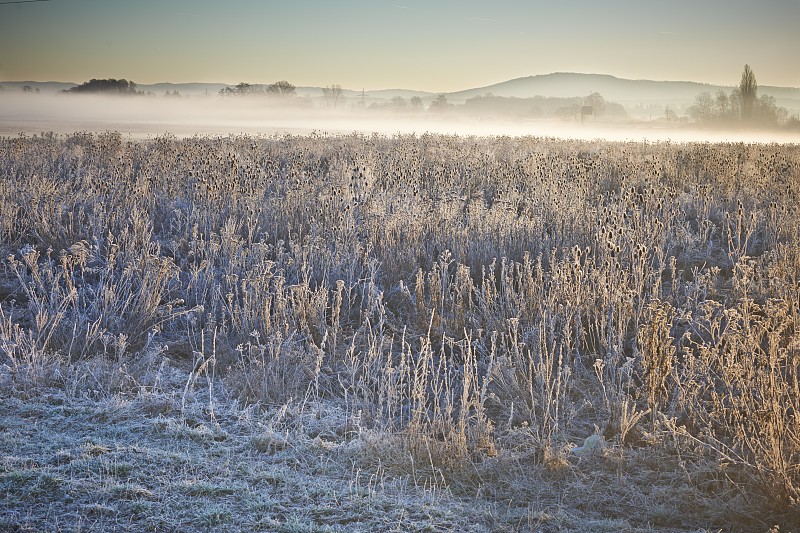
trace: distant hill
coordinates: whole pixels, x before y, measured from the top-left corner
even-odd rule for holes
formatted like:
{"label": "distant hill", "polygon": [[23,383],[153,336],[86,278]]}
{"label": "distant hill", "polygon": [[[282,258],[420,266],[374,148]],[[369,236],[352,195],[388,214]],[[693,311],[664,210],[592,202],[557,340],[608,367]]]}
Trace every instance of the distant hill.
{"label": "distant hill", "polygon": [[437,97],[439,93],[433,93],[424,91],[420,91],[401,89],[386,89],[384,90],[375,90],[367,91],[367,93],[373,97],[389,99],[399,96],[406,99],[409,99],[413,97],[419,97],[423,99],[432,99]]}
{"label": "distant hill", "polygon": [[218,83],[206,83],[197,82],[193,83],[167,83],[145,84],[137,84],[138,89],[145,92],[150,92],[158,96],[162,95],[167,91],[172,92],[177,91],[183,96],[193,96],[216,95],[222,89],[229,86],[228,84]]}
{"label": "distant hill", "polygon": [[[414,97],[419,97],[428,103],[437,97],[439,93],[434,93],[423,91],[404,89],[392,89],[364,90],[356,90],[343,88],[342,95],[349,100],[359,100],[363,97],[366,105],[375,102],[384,102],[398,96],[408,100]],[[323,96],[323,88],[319,87],[296,87],[296,93],[300,96],[306,96],[314,98]]]}
{"label": "distant hill", "polygon": [[[491,93],[495,96],[520,98],[543,97],[583,97],[595,92],[600,93],[606,100],[620,103],[628,109],[653,107],[669,105],[679,109],[693,103],[697,95],[702,92],[714,93],[720,90],[730,93],[734,86],[721,86],[688,81],[631,80],[603,74],[566,73],[562,72],[518,78],[482,87],[452,92],[439,93],[404,89],[366,89],[363,94],[365,104],[385,102],[397,96],[407,99],[418,96],[427,104],[439,94],[445,94],[450,103],[460,104],[471,98]],[[172,83],[138,84],[138,89],[159,96],[168,91],[177,91],[183,96],[193,96],[216,95],[221,89],[232,85],[221,83]],[[792,113],[800,113],[800,88],[765,86],[759,87],[759,95],[772,95],[779,106],[786,107]],[[11,81],[0,83],[5,90],[18,91],[26,84],[45,93],[53,93],[74,87],[75,83],[59,82]],[[296,89],[298,97],[322,98],[323,93],[322,87],[303,86]],[[350,101],[362,99],[362,90],[343,88],[343,96]]]}
{"label": "distant hill", "polygon": [[[167,91],[173,92],[177,90],[182,96],[193,96],[216,95],[222,89],[226,87],[233,87],[233,85],[220,83],[159,83],[155,84],[137,84],[138,89],[161,96]],[[438,93],[401,89],[382,89],[378,90],[364,90],[364,101],[368,103],[376,101],[390,100],[396,96],[400,96],[406,99],[416,96],[429,100],[435,98]],[[295,91],[298,96],[302,97],[319,98],[323,97],[323,87],[305,86],[298,86]],[[358,90],[343,88],[342,95],[349,100],[362,98],[362,90]]]}
{"label": "distant hill", "polygon": [[38,89],[43,93],[53,93],[69,89],[78,85],[76,83],[48,81],[49,82],[27,81],[0,81],[0,87],[7,91],[21,91],[24,86],[30,86],[33,90]]}
{"label": "distant hill", "polygon": [[465,99],[489,93],[499,96],[523,98],[536,96],[553,97],[568,97],[585,96],[597,91],[607,99],[616,101],[680,99],[685,98],[693,99],[699,93],[705,91],[716,91],[721,87],[695,82],[635,80],[623,79],[608,75],[572,73],[553,73],[519,78],[483,87],[448,93],[448,99]]}
{"label": "distant hill", "polygon": [[[594,92],[600,93],[605,99],[618,102],[627,107],[638,105],[658,104],[679,106],[692,103],[697,95],[702,92],[714,93],[720,90],[730,93],[734,86],[722,86],[686,81],[668,81],[634,80],[619,78],[609,75],[573,73],[553,73],[519,78],[483,87],[447,93],[448,100],[454,103],[461,103],[467,99],[491,93],[496,96],[523,98],[538,96],[551,97],[565,97],[586,96]],[[770,95],[775,97],[778,105],[792,109],[800,109],[800,88],[758,86],[759,95]]]}

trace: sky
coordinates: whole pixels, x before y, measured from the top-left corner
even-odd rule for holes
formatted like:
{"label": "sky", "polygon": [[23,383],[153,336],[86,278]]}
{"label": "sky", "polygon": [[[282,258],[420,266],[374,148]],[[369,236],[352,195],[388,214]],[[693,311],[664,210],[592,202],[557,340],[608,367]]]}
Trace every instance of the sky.
{"label": "sky", "polygon": [[495,0],[280,0],[51,0],[27,3],[0,2],[0,81],[66,81],[80,83],[92,78],[125,78],[139,83],[174,82],[268,83],[285,79],[298,86],[325,86],[335,84],[353,90],[400,88],[445,92],[485,86],[510,79],[554,72],[608,73],[621,78],[694,81],[725,85],[737,85],[745,62],[751,65],[760,85],[800,87],[800,0],[639,0],[599,2],[595,0],[527,1]]}

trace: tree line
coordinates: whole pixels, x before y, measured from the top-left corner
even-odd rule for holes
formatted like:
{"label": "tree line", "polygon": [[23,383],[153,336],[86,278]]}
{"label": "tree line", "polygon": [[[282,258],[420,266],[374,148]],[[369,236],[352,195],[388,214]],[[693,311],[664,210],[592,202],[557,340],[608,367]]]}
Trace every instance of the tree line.
{"label": "tree line", "polygon": [[232,87],[225,87],[219,91],[219,95],[223,97],[261,95],[280,96],[282,97],[295,96],[296,92],[296,87],[287,81],[283,80],[267,85],[259,84],[253,84],[242,82]]}
{"label": "tree line", "polygon": [[129,81],[125,79],[92,79],[77,86],[65,90],[62,92],[71,93],[85,93],[94,94],[98,93],[128,95],[143,95],[145,92],[137,90],[137,85],[133,81]]}
{"label": "tree line", "polygon": [[737,122],[746,123],[777,124],[787,122],[788,112],[785,108],[777,106],[774,97],[767,95],[758,96],[758,84],[754,73],[750,66],[745,64],[739,85],[732,90],[729,94],[722,90],[717,91],[713,96],[710,92],[702,92],[697,96],[693,105],[688,108],[688,114],[695,121],[707,123],[733,123]]}

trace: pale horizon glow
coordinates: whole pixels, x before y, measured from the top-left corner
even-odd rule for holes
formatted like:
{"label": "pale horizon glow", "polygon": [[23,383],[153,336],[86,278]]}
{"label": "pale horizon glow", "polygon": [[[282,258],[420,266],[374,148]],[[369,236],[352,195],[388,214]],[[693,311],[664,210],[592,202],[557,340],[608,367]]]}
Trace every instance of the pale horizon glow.
{"label": "pale horizon glow", "polygon": [[797,0],[676,2],[658,3],[616,0],[602,3],[580,0],[553,3],[512,1],[484,2],[477,0],[428,2],[409,0],[389,2],[300,0],[292,2],[237,0],[222,3],[208,0],[140,0],[136,2],[102,2],[95,0],[56,0],[0,7],[0,81],[60,81],[78,83],[94,78],[125,78],[140,84],[167,82],[269,83],[285,79],[298,86],[338,85],[351,90],[406,89],[445,92],[481,87],[515,78],[555,72],[597,73],[632,79],[692,81],[729,86],[737,84],[744,63],[752,66],[760,85],[800,87],[800,70],[798,66],[800,4]]}

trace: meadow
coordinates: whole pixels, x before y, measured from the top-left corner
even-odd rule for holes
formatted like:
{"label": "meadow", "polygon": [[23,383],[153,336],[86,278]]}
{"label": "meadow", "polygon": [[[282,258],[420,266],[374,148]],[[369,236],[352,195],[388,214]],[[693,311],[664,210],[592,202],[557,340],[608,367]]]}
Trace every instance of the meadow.
{"label": "meadow", "polygon": [[800,528],[800,146],[789,144],[605,142],[525,137],[477,137],[438,135],[292,135],[127,139],[115,133],[7,137],[0,140],[0,497],[0,530],[265,530],[777,531]]}

